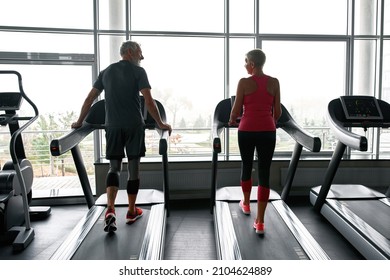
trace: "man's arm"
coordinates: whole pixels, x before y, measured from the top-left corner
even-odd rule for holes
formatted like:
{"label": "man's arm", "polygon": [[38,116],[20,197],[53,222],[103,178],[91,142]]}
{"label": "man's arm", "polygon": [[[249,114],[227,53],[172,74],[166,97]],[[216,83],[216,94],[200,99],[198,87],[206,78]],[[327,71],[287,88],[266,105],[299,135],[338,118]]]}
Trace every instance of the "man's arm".
{"label": "man's arm", "polygon": [[148,111],[159,127],[164,130],[168,130],[170,136],[172,129],[170,125],[165,123],[162,121],[160,113],[156,104],[153,98],[152,97],[151,92],[149,88],[145,88],[141,90],[140,91],[144,98],[145,102],[145,106],[147,107]]}
{"label": "man's arm", "polygon": [[76,128],[81,127],[82,124],[90,109],[92,105],[94,100],[98,97],[101,92],[101,91],[95,88],[92,88],[85,100],[82,106],[80,114],[78,119],[76,122],[72,123],[71,128]]}

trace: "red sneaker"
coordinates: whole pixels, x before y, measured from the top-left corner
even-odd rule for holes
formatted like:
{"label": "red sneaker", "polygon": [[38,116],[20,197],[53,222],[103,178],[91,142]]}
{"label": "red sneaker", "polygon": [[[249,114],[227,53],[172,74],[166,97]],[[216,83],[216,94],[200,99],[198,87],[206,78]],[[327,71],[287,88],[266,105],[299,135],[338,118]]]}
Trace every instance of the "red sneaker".
{"label": "red sneaker", "polygon": [[141,208],[135,207],[135,214],[131,215],[129,211],[127,212],[126,219],[126,224],[130,224],[134,223],[137,219],[141,218],[143,214],[143,210]]}
{"label": "red sneaker", "polygon": [[265,228],[264,223],[256,223],[256,221],[255,219],[253,226],[253,227],[255,230],[257,234],[264,234],[265,230]]}
{"label": "red sneaker", "polygon": [[245,205],[243,202],[243,200],[241,200],[239,204],[240,207],[242,211],[245,215],[250,215],[251,210],[250,209],[250,203],[249,205]]}

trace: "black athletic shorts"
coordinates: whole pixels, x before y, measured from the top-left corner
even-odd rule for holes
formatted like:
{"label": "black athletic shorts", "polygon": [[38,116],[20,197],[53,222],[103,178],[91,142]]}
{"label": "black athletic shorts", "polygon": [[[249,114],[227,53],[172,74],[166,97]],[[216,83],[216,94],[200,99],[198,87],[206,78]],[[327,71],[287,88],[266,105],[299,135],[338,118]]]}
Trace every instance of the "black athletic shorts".
{"label": "black athletic shorts", "polygon": [[144,128],[141,124],[139,127],[132,128],[114,127],[106,127],[105,131],[106,133],[106,159],[121,159],[125,157],[124,151],[126,151],[126,156],[131,159],[145,156],[146,149],[145,144],[145,133]]}

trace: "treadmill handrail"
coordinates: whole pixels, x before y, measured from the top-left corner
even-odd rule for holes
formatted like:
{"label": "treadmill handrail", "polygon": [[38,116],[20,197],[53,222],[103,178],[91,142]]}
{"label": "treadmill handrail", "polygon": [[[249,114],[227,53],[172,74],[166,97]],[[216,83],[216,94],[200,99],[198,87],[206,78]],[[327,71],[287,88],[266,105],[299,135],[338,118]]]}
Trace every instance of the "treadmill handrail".
{"label": "treadmill handrail", "polygon": [[[279,119],[276,125],[278,129],[279,128],[283,129],[287,133],[298,143],[307,149],[312,152],[319,152],[321,148],[321,141],[319,137],[314,136],[298,125],[282,103],[282,115]],[[231,108],[231,99],[225,99],[220,101],[215,110],[214,115],[214,120],[212,129],[213,143],[213,150],[218,153],[222,152],[221,151],[221,145],[220,136],[224,128],[237,128],[237,126],[230,126],[228,123],[230,115]]]}
{"label": "treadmill handrail", "polygon": [[277,123],[277,127],[283,129],[287,133],[298,143],[308,150],[312,152],[319,152],[321,148],[321,141],[319,137],[314,136],[299,125],[296,122],[287,110],[282,103],[282,115]]}
{"label": "treadmill handrail", "polygon": [[341,103],[340,99],[334,99],[328,104],[328,108],[327,117],[329,125],[332,131],[335,135],[337,139],[345,145],[353,149],[361,151],[367,151],[368,147],[368,142],[366,137],[359,135],[348,130],[343,124],[340,119],[341,117],[338,113],[342,112]]}
{"label": "treadmill handrail", "polygon": [[[97,129],[104,129],[105,115],[105,100],[103,99],[94,103],[84,121],[81,127],[73,130],[57,139],[53,139],[50,144],[50,151],[53,156],[58,156],[63,154],[69,151],[76,146],[87,136],[92,132]],[[159,154],[162,155],[167,152],[168,141],[169,133],[167,130],[163,130],[156,126],[155,123],[148,114],[145,121],[145,129],[155,129],[159,133],[160,137],[159,150]],[[160,112],[161,118],[166,123],[166,115],[164,109],[159,101],[155,100]],[[140,96],[142,106],[144,106],[143,98],[144,97]]]}
{"label": "treadmill handrail", "polygon": [[50,149],[52,156],[59,156],[66,153],[76,146],[87,136],[96,129],[96,127],[86,122],[83,122],[82,126],[79,128],[73,130],[67,134],[64,135],[57,139],[53,139],[50,144]]}

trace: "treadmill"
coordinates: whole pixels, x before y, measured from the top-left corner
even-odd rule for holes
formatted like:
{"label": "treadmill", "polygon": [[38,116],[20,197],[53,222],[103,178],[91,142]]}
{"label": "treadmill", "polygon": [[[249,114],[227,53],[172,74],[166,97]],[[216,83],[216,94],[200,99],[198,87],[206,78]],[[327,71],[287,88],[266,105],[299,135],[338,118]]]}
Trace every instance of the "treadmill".
{"label": "treadmill", "polygon": [[[306,260],[310,259],[323,260],[329,260],[328,256],[284,201],[288,197],[303,147],[312,152],[319,152],[321,147],[320,138],[311,136],[297,124],[282,104],[282,115],[278,122],[277,126],[287,132],[296,142],[288,170],[286,181],[281,195],[271,189],[270,196],[265,217],[266,231],[263,236],[256,235],[252,226],[257,211],[252,211],[251,215],[243,215],[238,203],[242,198],[241,186],[232,186],[218,187],[217,175],[218,171],[218,155],[221,151],[221,132],[229,127],[228,123],[234,97],[219,102],[215,110],[212,132],[213,142],[211,199],[211,210],[214,215],[215,232],[218,258],[224,260],[258,259],[269,260]],[[251,209],[257,209],[257,187],[253,187],[251,194]]]}
{"label": "treadmill", "polygon": [[379,260],[390,260],[390,186],[385,194],[359,184],[332,184],[334,178],[345,151],[346,147],[360,151],[367,151],[368,142],[366,137],[351,132],[348,128],[357,127],[365,129],[371,127],[390,128],[390,105],[386,102],[371,96],[343,96],[328,103],[328,120],[331,129],[338,141],[325,175],[323,185],[312,188],[310,195],[310,200],[315,210],[319,212],[354,246],[366,259]]}
{"label": "treadmill", "polygon": [[[157,126],[154,120],[149,114],[144,103],[144,98],[140,96],[145,122],[145,129],[155,129],[159,134],[159,153],[162,157],[162,185],[152,189],[140,189],[137,198],[136,204],[144,210],[142,218],[132,225],[127,225],[124,220],[128,206],[127,193],[125,187],[121,186],[117,194],[116,202],[117,226],[117,232],[109,233],[103,231],[104,218],[106,207],[106,193],[99,197],[95,202],[79,147],[80,142],[90,133],[98,129],[104,129],[105,117],[105,100],[98,101],[92,106],[82,126],[59,138],[51,141],[50,148],[52,155],[59,156],[70,150],[74,161],[89,210],[65,240],[51,257],[51,259],[60,260],[76,259],[81,260],[124,259],[147,260],[159,260],[163,258],[164,240],[165,236],[166,220],[169,215],[169,199],[168,166],[167,147],[168,131],[162,130]],[[165,110],[159,101],[155,100],[159,110],[162,120],[166,121]]]}

